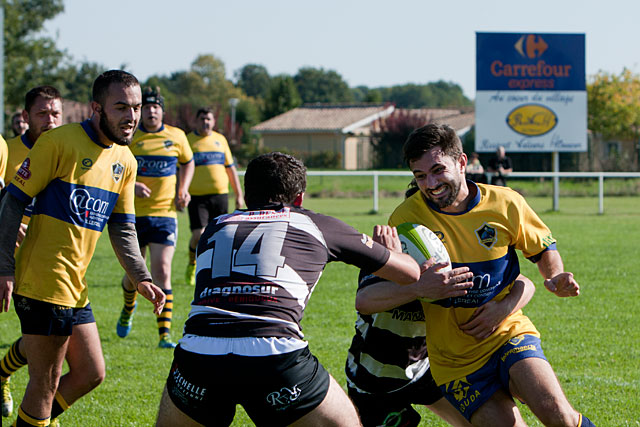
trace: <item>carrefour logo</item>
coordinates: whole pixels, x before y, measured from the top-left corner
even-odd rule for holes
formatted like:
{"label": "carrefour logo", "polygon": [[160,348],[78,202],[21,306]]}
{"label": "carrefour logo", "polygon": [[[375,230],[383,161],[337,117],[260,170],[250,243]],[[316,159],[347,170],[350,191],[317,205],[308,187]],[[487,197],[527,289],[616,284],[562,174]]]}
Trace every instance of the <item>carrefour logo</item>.
{"label": "carrefour logo", "polygon": [[516,50],[521,56],[533,59],[539,57],[547,50],[548,46],[541,36],[536,36],[532,34],[520,37],[514,46]]}
{"label": "carrefour logo", "polygon": [[516,108],[509,113],[506,119],[507,125],[513,130],[521,135],[530,136],[538,136],[546,134],[554,128],[558,122],[558,117],[553,111],[544,105],[536,104],[524,104]]}
{"label": "carrefour logo", "polygon": [[107,201],[102,200],[98,198],[92,197],[88,190],[81,188],[75,188],[72,192],[69,199],[71,211],[79,217],[83,217],[88,218],[90,214],[94,212],[99,214],[106,215],[108,211],[110,203]]}

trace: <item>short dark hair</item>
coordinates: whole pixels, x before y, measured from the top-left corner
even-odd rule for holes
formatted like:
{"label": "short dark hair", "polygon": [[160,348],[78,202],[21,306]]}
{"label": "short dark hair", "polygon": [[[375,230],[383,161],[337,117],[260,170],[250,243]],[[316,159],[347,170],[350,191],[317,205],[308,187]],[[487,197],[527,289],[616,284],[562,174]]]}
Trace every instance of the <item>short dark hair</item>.
{"label": "short dark hair", "polygon": [[109,88],[112,84],[121,84],[126,87],[139,86],[139,81],[135,76],[125,71],[119,70],[109,70],[99,75],[94,82],[92,90],[92,100],[102,105],[103,105],[107,96]]}
{"label": "short dark hair", "polygon": [[202,114],[211,114],[215,116],[213,109],[209,107],[203,107],[199,109],[198,109],[196,114],[196,118],[197,118]]}
{"label": "short dark hair", "polygon": [[244,176],[245,198],[248,209],[258,208],[270,203],[280,203],[289,204],[295,201],[296,197],[306,189],[306,168],[302,162],[291,155],[278,152],[272,152],[255,157],[248,165]]}
{"label": "short dark hair", "polygon": [[142,106],[149,104],[155,104],[159,105],[164,111],[164,97],[160,93],[160,88],[158,87],[153,88],[149,87],[145,87],[142,92]]}
{"label": "short dark hair", "polygon": [[404,159],[407,164],[422,157],[424,153],[437,146],[447,155],[457,160],[463,152],[462,144],[459,138],[455,132],[450,126],[443,124],[428,124],[420,128],[414,130],[407,139],[403,147],[403,151]]}
{"label": "short dark hair", "polygon": [[54,87],[49,85],[41,85],[43,86],[38,86],[28,91],[25,96],[25,109],[28,113],[38,97],[51,100],[60,99],[61,101],[61,95],[59,91]]}

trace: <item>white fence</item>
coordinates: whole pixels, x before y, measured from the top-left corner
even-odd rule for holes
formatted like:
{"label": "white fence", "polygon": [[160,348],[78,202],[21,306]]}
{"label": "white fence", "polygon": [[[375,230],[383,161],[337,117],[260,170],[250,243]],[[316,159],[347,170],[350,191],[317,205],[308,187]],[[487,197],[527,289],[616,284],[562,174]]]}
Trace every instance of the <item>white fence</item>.
{"label": "white fence", "polygon": [[[514,172],[509,175],[510,178],[553,178],[554,185],[553,198],[553,211],[559,211],[559,178],[585,178],[598,179],[599,185],[598,197],[599,203],[599,213],[604,214],[604,178],[640,178],[640,173],[635,172]],[[413,175],[408,171],[307,171],[309,176],[372,176],[373,198],[373,212],[378,212],[379,192],[379,177],[384,176],[405,176],[410,177]]]}

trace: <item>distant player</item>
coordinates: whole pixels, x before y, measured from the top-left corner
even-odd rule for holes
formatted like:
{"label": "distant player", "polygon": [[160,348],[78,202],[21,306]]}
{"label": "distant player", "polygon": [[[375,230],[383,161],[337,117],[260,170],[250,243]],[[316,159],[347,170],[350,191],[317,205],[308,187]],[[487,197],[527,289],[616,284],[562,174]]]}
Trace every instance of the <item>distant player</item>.
{"label": "distant player", "polygon": [[[236,404],[241,404],[256,425],[329,425],[358,426],[359,422],[355,409],[342,389],[311,353],[301,331],[300,321],[311,294],[327,262],[344,261],[405,285],[418,279],[419,267],[408,255],[392,251],[339,220],[301,208],[306,182],[306,170],[301,162],[291,156],[280,153],[269,153],[253,159],[247,167],[244,184],[248,211],[237,211],[217,218],[208,225],[198,244],[196,287],[192,309],[185,325],[184,335],[174,353],[174,360],[159,408],[157,426],[228,425],[233,421]],[[373,237],[390,227],[377,226]]]}
{"label": "distant player", "polygon": [[28,128],[28,120],[24,119],[23,112],[17,112],[12,115],[11,122],[12,130],[14,134],[14,137],[22,135]]}
{"label": "distant player", "polygon": [[228,212],[228,191],[230,182],[235,194],[235,205],[237,210],[244,206],[244,197],[232,155],[226,138],[221,134],[213,131],[216,122],[211,108],[200,108],[196,115],[196,130],[187,135],[195,159],[195,170],[189,191],[191,198],[188,208],[190,227],[192,234],[189,244],[189,260],[186,271],[186,284],[195,285],[196,247],[199,239],[204,229],[211,219]]}
{"label": "distant player", "polygon": [[[4,180],[9,183],[25,160],[29,152],[43,132],[47,131],[60,126],[63,120],[62,99],[58,90],[50,85],[36,87],[27,92],[25,96],[25,105],[21,116],[29,125],[26,132],[18,135],[7,142],[9,149],[7,169]],[[11,346],[5,356],[0,362],[0,395],[2,407],[2,416],[7,417],[12,416],[13,406],[13,401],[10,391],[10,376],[27,363],[24,345],[22,338],[18,338]],[[17,245],[23,240],[33,208],[33,202],[26,208],[18,234]]]}
{"label": "distant player", "polygon": [[[119,260],[143,296],[153,302],[155,312],[160,312],[164,303],[164,294],[154,285],[138,249],[134,225],[134,192],[136,163],[128,148],[140,117],[141,93],[137,79],[130,74],[115,70],[99,75],[93,85],[92,118],[82,123],[65,125],[41,135],[7,188],[8,192],[0,203],[0,220],[4,226],[0,237],[0,310],[8,311],[12,296],[20,320],[30,377],[18,414],[17,426],[45,426],[78,399],[100,384],[106,374],[98,332],[89,301],[85,274],[102,231],[107,224],[112,245]],[[15,240],[23,211],[31,199],[38,196],[27,233],[14,261]],[[69,372],[60,378],[64,358],[69,362]]]}
{"label": "distant player", "polygon": [[[142,95],[142,120],[130,147],[138,163],[135,204],[137,237],[142,254],[145,258],[148,246],[150,256],[151,272],[154,282],[166,293],[166,303],[163,311],[157,318],[160,348],[174,348],[176,344],[171,339],[170,334],[172,318],[173,300],[171,277],[171,266],[177,239],[177,210],[182,211],[190,201],[190,195],[188,191],[194,172],[193,154],[185,134],[181,129],[164,124],[164,99],[157,90],[146,88]],[[125,274],[123,282],[124,306],[117,324],[117,335],[123,338],[129,334],[132,326],[133,315],[137,305],[136,299],[137,294],[129,282],[129,278]]]}
{"label": "distant player", "polygon": [[540,335],[533,324],[520,310],[510,315],[488,337],[481,340],[460,331],[461,325],[470,321],[478,310],[509,296],[520,271],[517,250],[536,263],[548,289],[559,296],[577,296],[580,288],[572,273],[566,272],[550,231],[519,194],[508,188],[474,183],[465,179],[466,158],[459,138],[450,126],[429,124],[412,132],[403,147],[404,156],[413,174],[420,191],[405,200],[391,215],[389,223],[395,225],[408,222],[425,225],[441,238],[449,254],[453,268],[467,266],[474,273],[473,284],[466,295],[423,304],[426,322],[426,338],[432,375],[446,398],[475,426],[525,425],[514,399],[518,398],[525,403],[545,426],[590,427],[593,423],[572,408],[541,348]]}
{"label": "distant player", "polygon": [[4,178],[7,165],[8,153],[7,143],[0,134],[0,190],[5,187],[5,182]]}

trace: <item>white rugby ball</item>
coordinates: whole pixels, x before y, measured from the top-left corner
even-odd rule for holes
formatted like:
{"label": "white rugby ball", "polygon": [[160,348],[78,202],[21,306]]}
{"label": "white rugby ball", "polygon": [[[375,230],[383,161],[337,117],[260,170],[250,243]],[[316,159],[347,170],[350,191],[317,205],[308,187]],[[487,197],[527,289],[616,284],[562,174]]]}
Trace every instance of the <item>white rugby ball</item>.
{"label": "white rugby ball", "polygon": [[[420,266],[429,259],[434,258],[437,263],[447,263],[447,266],[440,270],[447,271],[451,270],[451,264],[449,255],[442,241],[428,228],[418,224],[404,223],[396,227],[402,247],[402,252],[408,254],[414,258]],[[421,301],[432,302],[433,300],[426,298],[420,298]]]}

